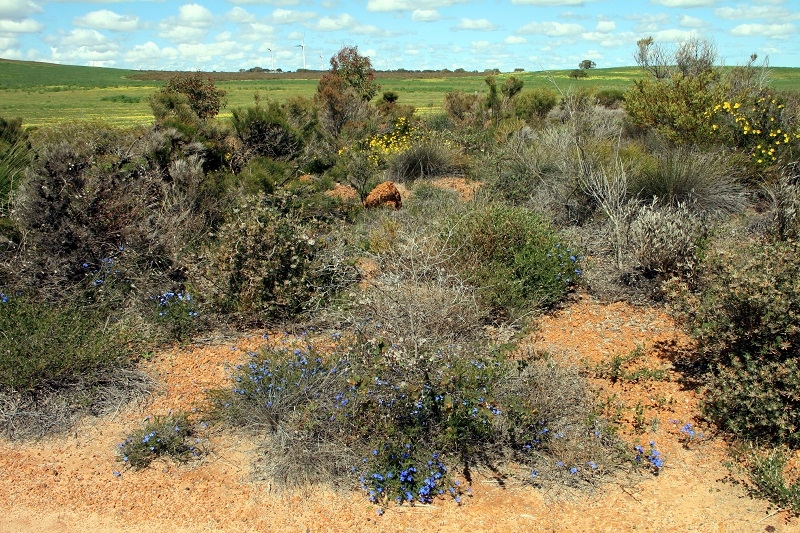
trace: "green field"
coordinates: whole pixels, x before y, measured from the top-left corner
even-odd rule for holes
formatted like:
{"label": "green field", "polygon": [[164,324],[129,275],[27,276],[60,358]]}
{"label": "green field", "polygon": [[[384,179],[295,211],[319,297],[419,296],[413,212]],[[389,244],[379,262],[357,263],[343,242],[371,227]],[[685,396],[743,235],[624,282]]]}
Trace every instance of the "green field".
{"label": "green field", "polygon": [[[153,120],[148,99],[173,72],[144,72],[119,69],[58,65],[43,63],[0,60],[0,116],[10,118],[21,117],[26,127],[37,126],[68,120],[101,120],[118,125],[148,124]],[[400,72],[377,72],[377,80],[383,91],[393,90],[400,95],[399,103],[413,105],[422,114],[440,110],[446,93],[456,90],[468,92],[486,92],[485,73],[423,72],[404,71]],[[219,87],[227,91],[228,104],[221,114],[222,119],[229,116],[231,109],[252,105],[254,94],[281,102],[294,95],[313,96],[321,71],[302,71],[289,73],[210,73]],[[633,80],[643,75],[641,70],[635,67],[624,68],[592,69],[588,78],[577,81],[569,77],[569,71],[523,72],[513,74],[524,80],[525,88],[550,87],[565,92],[574,86],[626,90]],[[772,68],[772,86],[781,90],[800,90],[800,68]],[[500,74],[500,80],[512,74]]]}

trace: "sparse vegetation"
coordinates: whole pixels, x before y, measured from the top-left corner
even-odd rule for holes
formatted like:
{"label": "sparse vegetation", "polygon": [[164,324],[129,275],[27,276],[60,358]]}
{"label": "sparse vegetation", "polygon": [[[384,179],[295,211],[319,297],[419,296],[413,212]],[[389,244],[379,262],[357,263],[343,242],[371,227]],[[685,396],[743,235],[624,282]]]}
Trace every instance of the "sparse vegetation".
{"label": "sparse vegetation", "polygon": [[[67,122],[25,131],[21,119],[0,120],[0,432],[19,438],[67,429],[76,419],[65,412],[98,413],[152,386],[134,370],[139,358],[167,342],[183,342],[219,326],[315,326],[324,343],[286,335],[287,349],[261,350],[234,371],[232,388],[214,392],[217,419],[263,435],[264,475],[288,485],[321,481],[360,487],[374,504],[429,503],[441,494],[460,502],[471,469],[492,467],[504,480],[583,487],[628,461],[658,475],[665,462],[655,442],[628,455],[593,401],[584,376],[573,366],[544,354],[511,355],[519,332],[534,329],[537,316],[563,303],[574,289],[670,300],[698,344],[687,366],[701,385],[707,422],[747,443],[773,446],[745,461],[754,492],[797,511],[797,484],[785,477],[783,448],[800,448],[798,243],[798,97],[766,87],[754,61],[735,69],[719,69],[712,45],[694,39],[670,53],[646,38],[638,43],[638,60],[646,75],[626,87],[594,85],[602,73],[590,60],[541,84],[532,74],[487,71],[468,83],[459,78],[441,92],[441,105],[422,119],[406,101],[402,83],[381,89],[369,58],[346,46],[304,95],[243,104],[222,115],[228,93],[209,75],[171,77],[147,95],[123,88],[96,101],[133,107],[150,103],[149,125],[122,128],[98,121]],[[182,414],[152,421],[119,445],[126,464],[141,469],[163,454],[182,460],[194,454],[188,418]],[[596,377],[627,384],[670,379],[670,369],[648,365],[642,348],[593,369]],[[402,210],[368,210],[360,204],[377,182],[402,181]],[[437,188],[434,178],[469,179],[476,196],[467,202]],[[657,430],[644,401],[631,408],[636,435]],[[501,342],[488,331],[512,332]],[[689,422],[681,438],[694,443]]]}

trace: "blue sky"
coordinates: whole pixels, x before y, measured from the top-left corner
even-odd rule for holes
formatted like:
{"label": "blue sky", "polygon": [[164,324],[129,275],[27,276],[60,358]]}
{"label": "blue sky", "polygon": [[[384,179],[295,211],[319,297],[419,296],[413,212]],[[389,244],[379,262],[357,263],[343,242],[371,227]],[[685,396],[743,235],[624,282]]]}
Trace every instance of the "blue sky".
{"label": "blue sky", "polygon": [[631,65],[636,40],[650,36],[667,47],[696,35],[714,40],[724,65],[744,64],[752,52],[767,58],[772,66],[800,66],[800,0],[755,0],[751,2],[710,0],[361,0],[252,0],[140,1],[0,0],[0,54],[1,58],[137,69],[231,71],[257,66],[287,70],[303,68],[303,49],[307,69],[328,68],[328,59],[344,45],[354,45],[380,69],[455,69],[480,70],[497,68],[502,71],[576,68],[581,59],[593,59],[599,67]]}

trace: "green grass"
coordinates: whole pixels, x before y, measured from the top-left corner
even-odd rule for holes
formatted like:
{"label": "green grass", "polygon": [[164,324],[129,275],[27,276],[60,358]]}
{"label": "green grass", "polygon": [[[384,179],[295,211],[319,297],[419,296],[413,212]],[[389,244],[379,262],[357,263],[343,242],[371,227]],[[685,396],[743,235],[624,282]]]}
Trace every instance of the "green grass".
{"label": "green grass", "polygon": [[[119,126],[152,123],[152,115],[147,98],[175,73],[61,65],[0,59],[0,117],[22,117],[25,127],[38,126],[69,120],[103,120]],[[402,71],[398,72],[378,72],[376,77],[382,91],[394,91],[400,95],[399,103],[415,106],[421,115],[441,111],[445,93],[452,91],[486,92],[486,73],[468,72]],[[227,91],[228,106],[219,114],[222,119],[230,117],[232,108],[251,106],[255,92],[280,103],[295,95],[313,97],[321,71],[307,71],[279,73],[209,73],[219,87]],[[591,69],[588,78],[577,80],[569,77],[570,70],[527,72],[498,75],[500,81],[513,74],[524,81],[523,91],[541,87],[557,88],[564,93],[575,87],[592,87],[598,90],[612,89],[625,90],[644,73],[636,67]],[[800,68],[772,68],[772,84],[776,89],[800,91]]]}

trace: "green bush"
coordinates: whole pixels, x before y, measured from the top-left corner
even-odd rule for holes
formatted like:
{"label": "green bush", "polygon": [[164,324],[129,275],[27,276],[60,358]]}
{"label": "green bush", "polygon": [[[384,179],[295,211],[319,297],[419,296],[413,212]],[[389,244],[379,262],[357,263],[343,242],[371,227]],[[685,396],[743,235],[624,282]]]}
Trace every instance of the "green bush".
{"label": "green bush", "polygon": [[101,382],[117,368],[129,366],[136,356],[137,347],[143,346],[141,334],[127,321],[113,318],[108,309],[75,304],[55,307],[38,299],[15,294],[0,294],[0,366],[0,390],[24,393],[63,389],[79,383],[92,385]]}
{"label": "green bush", "polygon": [[118,452],[121,460],[125,465],[135,469],[144,469],[154,460],[160,457],[168,456],[177,461],[185,462],[191,458],[201,456],[201,450],[186,441],[194,436],[194,431],[185,413],[173,413],[164,417],[155,417],[147,422],[145,427],[133,433],[123,442],[118,445]]}
{"label": "green bush", "polygon": [[555,91],[545,88],[540,88],[522,92],[513,101],[514,114],[518,117],[529,122],[544,119],[551,110],[555,108],[559,99],[558,95]]}
{"label": "green bush", "polygon": [[733,250],[712,255],[703,272],[700,294],[685,298],[685,316],[698,345],[699,352],[708,366],[708,380],[704,409],[708,416],[722,427],[741,437],[760,442],[785,443],[795,447],[800,445],[800,309],[800,284],[798,280],[800,243],[792,241],[773,243],[744,245],[737,243]]}
{"label": "green bush", "polygon": [[243,144],[246,159],[256,156],[263,156],[278,160],[290,160],[298,156],[302,148],[302,139],[289,125],[286,113],[282,107],[276,102],[267,102],[266,107],[258,104],[254,107],[233,110],[231,121],[236,134]]}
{"label": "green bush", "polygon": [[233,390],[216,392],[217,415],[232,424],[267,432],[265,474],[281,483],[298,483],[357,479],[373,504],[429,502],[441,494],[458,499],[461,491],[451,475],[458,467],[465,470],[490,465],[522,483],[537,483],[544,478],[576,485],[591,482],[620,460],[612,442],[590,418],[587,391],[578,375],[544,360],[524,365],[487,352],[459,353],[448,350],[430,351],[425,365],[405,365],[392,359],[389,344],[381,339],[380,324],[361,325],[353,343],[341,343],[329,357],[309,349],[305,338],[285,338],[288,347],[299,342],[299,347],[252,353],[250,361],[238,367],[233,376]]}
{"label": "green bush", "polygon": [[540,216],[527,209],[496,203],[483,206],[475,206],[452,221],[452,235],[448,237],[451,243],[457,243],[455,254],[458,259],[454,266],[466,279],[480,287],[481,293],[490,304],[512,314],[525,313],[533,309],[552,305],[560,300],[579,283],[582,275],[581,259],[578,252],[559,242],[559,236],[552,226]]}
{"label": "green bush", "polygon": [[625,101],[625,92],[618,89],[603,89],[595,92],[595,97],[597,100],[598,105],[609,108],[615,109],[621,106]]}
{"label": "green bush", "polygon": [[209,269],[205,276],[216,285],[218,302],[223,311],[236,314],[246,323],[265,323],[278,319],[287,319],[301,312],[326,289],[337,287],[341,281],[336,275],[348,267],[342,264],[339,270],[321,265],[314,261],[325,245],[324,224],[313,220],[306,223],[291,208],[284,211],[269,203],[275,199],[261,195],[249,199],[235,211],[234,216],[219,229],[217,243],[212,246]]}

